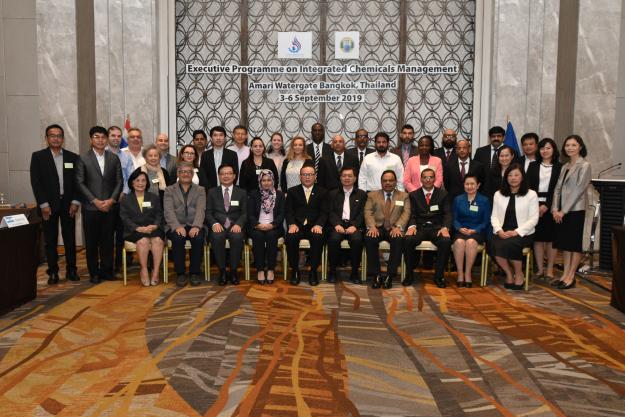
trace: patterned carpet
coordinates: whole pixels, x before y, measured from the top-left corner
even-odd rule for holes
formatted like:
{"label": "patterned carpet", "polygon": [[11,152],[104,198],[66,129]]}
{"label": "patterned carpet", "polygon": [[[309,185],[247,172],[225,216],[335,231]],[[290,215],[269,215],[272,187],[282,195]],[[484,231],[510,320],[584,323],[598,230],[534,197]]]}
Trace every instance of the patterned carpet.
{"label": "patterned carpet", "polygon": [[555,291],[541,283],[533,283],[528,293],[507,291],[499,285],[468,289],[452,287],[442,290],[431,284],[430,276],[411,287],[379,291],[351,284],[290,287],[281,281],[271,287],[244,282],[239,287],[208,284],[180,289],[171,284],[141,289],[134,273],[127,288],[117,281],[94,286],[84,281],[49,287],[45,284],[44,269],[40,268],[40,291],[36,300],[0,318],[0,416],[445,416],[625,416],[625,315],[609,306],[609,292],[585,281],[569,292]]}

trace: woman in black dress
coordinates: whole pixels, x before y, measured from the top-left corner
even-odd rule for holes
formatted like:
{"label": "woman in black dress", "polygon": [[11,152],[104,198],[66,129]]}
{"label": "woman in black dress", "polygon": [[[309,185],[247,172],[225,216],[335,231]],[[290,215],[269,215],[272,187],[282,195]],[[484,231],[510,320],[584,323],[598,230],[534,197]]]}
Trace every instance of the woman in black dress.
{"label": "woman in black dress", "polygon": [[260,284],[264,284],[266,280],[269,284],[273,284],[277,253],[278,240],[283,234],[284,209],[285,199],[284,193],[276,188],[274,175],[271,170],[262,169],[258,178],[259,189],[255,189],[250,193],[247,206],[249,234],[252,240],[255,266],[257,270],[257,278]]}
{"label": "woman in black dress", "polygon": [[[538,151],[536,155],[536,161],[531,162],[528,167],[527,172],[529,187],[537,193],[539,202],[539,219],[534,236],[534,252],[537,268],[536,276],[548,278],[550,282],[554,280],[554,264],[557,250],[553,248],[553,240],[555,223],[550,210],[557,181],[559,177],[562,165],[559,161],[559,154],[556,143],[550,138],[544,138],[538,144]],[[544,263],[546,254],[547,261],[546,269]]]}
{"label": "woman in black dress", "polygon": [[[124,240],[135,243],[141,268],[140,273],[141,282],[144,286],[157,285],[159,281],[159,269],[163,253],[164,241],[163,243],[164,233],[162,226],[163,220],[163,213],[158,195],[148,192],[150,185],[148,175],[140,170],[135,170],[128,179],[128,185],[131,191],[122,200],[120,206],[120,214],[124,227]],[[153,264],[152,275],[150,278],[147,265],[149,252],[152,253]]]}
{"label": "woman in black dress", "polygon": [[492,250],[498,265],[504,270],[506,277],[504,287],[509,289],[520,290],[524,288],[524,277],[522,269],[523,248],[532,245],[532,235],[538,222],[538,196],[528,185],[521,164],[514,163],[506,169],[500,190],[496,192],[494,196],[491,220],[494,235],[492,239]]}
{"label": "woman in black dress", "polygon": [[239,177],[239,186],[249,192],[259,189],[259,182],[258,180],[260,172],[265,169],[271,170],[276,179],[278,176],[278,172],[273,160],[265,156],[265,145],[262,139],[256,136],[250,143],[250,155],[242,162]]}
{"label": "woman in black dress", "polygon": [[585,210],[588,204],[587,190],[591,180],[591,164],[584,159],[587,155],[586,147],[581,137],[577,135],[570,135],[565,139],[562,149],[562,155],[569,160],[563,166],[555,189],[551,211],[556,224],[555,230],[554,245],[558,250],[562,251],[564,262],[564,271],[559,281],[555,283],[559,289],[568,289],[576,286],[575,273],[583,255],[583,237],[585,214]]}

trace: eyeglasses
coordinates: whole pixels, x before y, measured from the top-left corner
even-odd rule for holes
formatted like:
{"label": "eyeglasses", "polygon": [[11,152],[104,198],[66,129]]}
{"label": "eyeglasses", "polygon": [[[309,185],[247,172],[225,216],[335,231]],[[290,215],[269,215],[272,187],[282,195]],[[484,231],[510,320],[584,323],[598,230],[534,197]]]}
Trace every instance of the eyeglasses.
{"label": "eyeglasses", "polygon": [[300,175],[303,177],[312,177],[316,175],[313,173],[301,173]]}
{"label": "eyeglasses", "polygon": [[457,136],[455,135],[450,134],[446,134],[442,136],[445,138],[454,138]]}
{"label": "eyeglasses", "polygon": [[368,138],[368,134],[359,134],[355,136],[358,138]]}
{"label": "eyeglasses", "polygon": [[46,136],[48,137],[46,138],[55,139],[61,139],[65,136],[58,134],[50,134]]}
{"label": "eyeglasses", "polygon": [[436,178],[433,176],[425,176],[421,178],[424,180],[433,180]]}
{"label": "eyeglasses", "polygon": [[194,173],[194,171],[190,170],[179,170],[178,173],[181,174],[185,174],[190,175]]}

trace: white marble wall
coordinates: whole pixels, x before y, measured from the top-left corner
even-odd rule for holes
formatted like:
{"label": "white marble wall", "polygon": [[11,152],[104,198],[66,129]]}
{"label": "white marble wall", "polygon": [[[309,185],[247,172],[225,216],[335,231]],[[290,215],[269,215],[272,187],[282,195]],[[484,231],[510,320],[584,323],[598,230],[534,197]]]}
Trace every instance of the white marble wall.
{"label": "white marble wall", "polygon": [[615,117],[617,89],[619,37],[622,18],[622,0],[606,0],[600,1],[580,0],[580,7],[576,87],[574,126],[574,131],[583,137],[588,148],[590,160],[594,174],[616,162],[624,161],[625,155],[614,153],[614,141],[623,141],[623,137],[615,137]]}
{"label": "white marble wall", "polygon": [[[616,95],[615,134],[612,143],[613,146],[612,151],[614,162],[621,162],[625,163],[625,0],[622,0],[621,7],[621,20],[620,33],[619,54],[617,91]],[[612,172],[620,177],[625,177],[625,168],[622,167],[617,171]]]}
{"label": "white marble wall", "polygon": [[[491,109],[489,118],[491,125],[500,125],[504,127],[508,116],[514,127],[517,137],[528,131],[537,132],[541,137],[553,135],[555,115],[555,88],[558,30],[559,0],[497,0],[495,7],[493,54],[493,76],[491,82]],[[483,143],[486,138],[480,138]]]}
{"label": "white marble wall", "polygon": [[156,0],[113,0],[105,1],[94,0],[95,12],[96,89],[98,94],[97,107],[97,121],[105,126],[116,124],[123,127],[126,113],[130,115],[131,124],[142,129],[145,143],[152,142],[158,129],[158,69],[157,64],[158,50],[156,32]]}

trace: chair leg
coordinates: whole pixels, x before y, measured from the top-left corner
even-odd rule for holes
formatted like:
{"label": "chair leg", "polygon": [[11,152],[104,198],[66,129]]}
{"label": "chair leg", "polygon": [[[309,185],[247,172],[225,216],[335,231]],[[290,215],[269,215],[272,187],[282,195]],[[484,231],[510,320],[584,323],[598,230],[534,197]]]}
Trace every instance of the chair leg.
{"label": "chair leg", "polygon": [[287,279],[287,275],[288,263],[287,256],[286,247],[285,243],[283,243],[281,248],[282,254],[283,278],[286,282]]}
{"label": "chair leg", "polygon": [[249,246],[246,242],[244,245],[244,264],[245,280],[248,281],[250,280],[250,253]]}
{"label": "chair leg", "polygon": [[361,280],[363,283],[366,282],[366,252],[364,248],[363,247],[361,258]]}
{"label": "chair leg", "polygon": [[166,244],[163,251],[163,279],[165,284],[169,283],[168,282],[168,249]]}
{"label": "chair leg", "polygon": [[525,283],[525,291],[529,291],[529,283],[531,268],[531,264],[532,252],[533,251],[529,250],[526,258],[526,262]]}
{"label": "chair leg", "polygon": [[400,278],[401,282],[403,282],[406,276],[406,267],[404,258],[403,253],[400,262]]}
{"label": "chair leg", "polygon": [[205,281],[210,281],[210,261],[209,246],[205,244],[204,247],[204,263],[205,269],[204,273],[205,277]]}
{"label": "chair leg", "polygon": [[127,273],[126,254],[126,250],[125,248],[126,247],[122,248],[122,263],[123,281],[125,287],[127,284]]}
{"label": "chair leg", "polygon": [[328,269],[327,260],[327,255],[328,257],[327,251],[327,247],[328,246],[324,245],[322,251],[322,268],[321,272],[322,278],[323,281],[327,280],[327,267]]}

